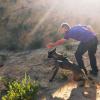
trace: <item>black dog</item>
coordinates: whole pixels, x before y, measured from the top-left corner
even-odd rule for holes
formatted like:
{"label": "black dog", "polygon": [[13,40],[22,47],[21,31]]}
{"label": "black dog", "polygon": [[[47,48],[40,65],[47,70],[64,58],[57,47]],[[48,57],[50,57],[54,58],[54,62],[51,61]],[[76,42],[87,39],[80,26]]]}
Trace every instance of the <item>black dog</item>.
{"label": "black dog", "polygon": [[63,56],[63,55],[56,52],[56,48],[50,51],[48,51],[48,58],[50,58],[54,60],[55,62],[55,67],[53,68],[54,72],[50,80],[49,79],[50,82],[53,81],[53,80],[59,69],[60,68],[61,68],[72,71],[73,73],[73,78],[76,82],[77,81],[81,79],[83,79],[83,81],[86,77],[86,76],[83,69],[82,69],[76,64],[71,61],[66,57]]}

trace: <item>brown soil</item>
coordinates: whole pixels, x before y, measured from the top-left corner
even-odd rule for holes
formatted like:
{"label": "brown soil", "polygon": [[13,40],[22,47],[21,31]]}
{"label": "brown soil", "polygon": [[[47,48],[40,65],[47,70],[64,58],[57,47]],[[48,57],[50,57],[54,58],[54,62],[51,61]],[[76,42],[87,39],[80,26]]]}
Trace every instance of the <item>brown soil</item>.
{"label": "brown soil", "polygon": [[[99,83],[100,79],[100,71],[98,77],[94,79],[96,82],[97,83],[93,85],[89,84],[89,86],[85,88],[84,87],[80,87],[78,86],[78,82],[74,82],[72,79],[71,74],[68,74],[68,79],[66,78],[61,78],[63,72],[64,71],[60,69],[53,82],[50,83],[49,80],[52,74],[52,70],[51,72],[52,67],[50,66],[49,65],[46,59],[47,59],[47,54],[48,50],[46,49],[40,49],[38,50],[30,51],[15,53],[9,53],[8,60],[6,61],[4,66],[0,68],[0,76],[8,76],[14,78],[20,79],[24,76],[25,72],[30,75],[30,77],[34,80],[38,80],[41,86],[41,88],[38,94],[38,100],[100,100],[100,87]],[[69,58],[73,61],[75,61],[74,55],[73,55],[75,50],[73,51],[67,51],[67,54]],[[88,67],[85,67],[89,70],[90,70],[90,66],[88,66],[89,64],[87,53],[84,56],[85,65]],[[99,48],[96,55],[98,64],[98,69],[100,65],[100,60],[99,62],[100,56],[100,48]],[[58,50],[56,51],[61,52],[65,50],[60,48],[62,47],[56,49]],[[3,88],[2,83],[0,83],[0,89],[2,90]],[[66,51],[65,52],[66,54]]]}

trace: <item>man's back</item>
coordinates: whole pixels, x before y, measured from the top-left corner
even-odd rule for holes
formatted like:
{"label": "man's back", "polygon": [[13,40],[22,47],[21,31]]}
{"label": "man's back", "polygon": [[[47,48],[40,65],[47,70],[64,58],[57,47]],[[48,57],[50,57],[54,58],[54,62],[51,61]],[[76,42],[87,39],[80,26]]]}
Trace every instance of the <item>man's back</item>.
{"label": "man's back", "polygon": [[72,27],[69,29],[70,30],[66,32],[64,36],[65,39],[71,38],[82,42],[86,42],[90,40],[95,37],[96,34],[95,33],[90,31],[87,27],[88,26],[77,25]]}

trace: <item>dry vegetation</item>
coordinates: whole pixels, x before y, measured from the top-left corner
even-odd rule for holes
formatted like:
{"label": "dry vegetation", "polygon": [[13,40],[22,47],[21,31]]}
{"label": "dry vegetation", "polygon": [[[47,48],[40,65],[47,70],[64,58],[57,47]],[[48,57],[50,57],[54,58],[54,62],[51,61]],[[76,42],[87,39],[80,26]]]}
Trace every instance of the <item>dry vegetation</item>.
{"label": "dry vegetation", "polygon": [[[81,11],[80,13],[71,9],[70,4],[76,3],[71,1],[69,2],[63,0],[61,4],[60,1],[57,3],[55,2],[58,0],[53,1],[49,0],[20,0],[0,0],[0,41],[3,41],[1,42],[0,43],[0,49],[16,50],[31,49],[35,49],[43,47],[45,47],[46,44],[51,41],[54,41],[61,37],[63,37],[57,34],[57,29],[60,25],[63,22],[67,22],[71,25],[82,23],[83,24],[88,24],[92,25],[96,32],[99,33],[100,31],[100,27],[99,29],[100,24],[98,19],[98,15],[96,13],[95,16],[82,15]],[[64,3],[65,1],[65,5]],[[76,12],[78,13],[75,13]]]}

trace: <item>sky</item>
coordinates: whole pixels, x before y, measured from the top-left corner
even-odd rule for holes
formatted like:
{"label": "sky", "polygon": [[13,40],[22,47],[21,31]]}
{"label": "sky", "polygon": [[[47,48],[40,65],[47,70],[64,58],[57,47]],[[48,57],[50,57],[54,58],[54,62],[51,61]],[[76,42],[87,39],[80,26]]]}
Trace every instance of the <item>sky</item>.
{"label": "sky", "polygon": [[60,11],[62,9],[67,11],[68,10],[73,12],[74,13],[78,14],[78,13],[82,14],[86,14],[88,16],[95,16],[96,14],[96,16],[100,15],[100,0],[56,0],[55,2],[59,3],[58,4],[57,6]]}
{"label": "sky", "polygon": [[79,17],[80,14],[87,17],[98,18],[100,17],[100,0],[27,0],[29,1],[27,2],[31,1],[30,2],[29,6],[33,7],[34,10],[34,7],[39,8],[39,5],[41,5],[49,7],[52,6],[50,7],[54,6],[52,7],[56,6],[55,7],[59,12],[63,12],[61,11],[68,13],[66,12],[70,12],[76,15],[77,16],[78,15]]}
{"label": "sky", "polygon": [[27,2],[28,2],[30,7],[33,7],[34,10],[34,7],[39,8],[39,5],[47,6],[49,7],[56,6],[54,7],[60,11],[58,12],[62,11],[66,11],[64,12],[68,11],[76,14],[81,14],[89,16],[97,16],[98,17],[99,16],[100,18],[100,0],[23,0]]}

